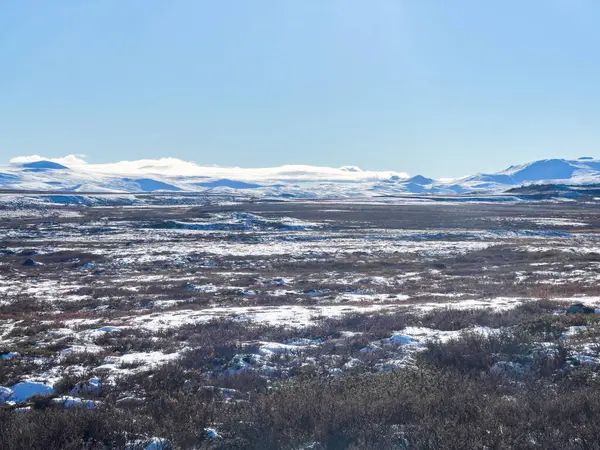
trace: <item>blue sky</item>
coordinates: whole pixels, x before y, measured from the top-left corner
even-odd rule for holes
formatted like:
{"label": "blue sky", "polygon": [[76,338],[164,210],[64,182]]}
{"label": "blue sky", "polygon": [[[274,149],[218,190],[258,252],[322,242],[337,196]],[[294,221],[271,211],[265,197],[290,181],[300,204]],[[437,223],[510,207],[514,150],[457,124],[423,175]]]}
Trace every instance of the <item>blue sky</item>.
{"label": "blue sky", "polygon": [[89,163],[171,156],[206,164],[261,167],[285,164],[357,165],[364,169],[405,171],[439,177],[501,170],[511,164],[549,157],[600,156],[600,26],[600,2],[593,0],[178,0],[16,1],[0,3],[0,160],[34,153],[52,157],[84,153]]}

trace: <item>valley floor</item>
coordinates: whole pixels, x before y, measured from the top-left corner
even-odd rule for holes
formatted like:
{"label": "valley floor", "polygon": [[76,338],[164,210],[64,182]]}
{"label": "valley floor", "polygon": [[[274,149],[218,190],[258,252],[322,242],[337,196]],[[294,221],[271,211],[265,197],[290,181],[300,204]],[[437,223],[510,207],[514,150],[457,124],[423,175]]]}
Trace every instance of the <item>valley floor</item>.
{"label": "valley floor", "polygon": [[600,437],[598,395],[600,308],[600,217],[594,204],[579,202],[430,202],[389,199],[382,201],[203,202],[179,205],[82,206],[40,203],[0,205],[0,439],[0,449],[126,448],[130,449],[191,448],[330,449],[597,448]]}

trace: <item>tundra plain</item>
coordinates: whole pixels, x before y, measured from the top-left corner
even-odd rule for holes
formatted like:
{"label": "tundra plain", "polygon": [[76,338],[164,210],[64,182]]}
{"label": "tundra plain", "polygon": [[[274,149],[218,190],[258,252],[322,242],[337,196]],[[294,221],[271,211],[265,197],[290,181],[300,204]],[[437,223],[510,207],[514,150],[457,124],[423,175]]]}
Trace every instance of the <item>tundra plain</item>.
{"label": "tundra plain", "polygon": [[581,449],[600,448],[600,385],[596,376],[600,362],[600,315],[595,312],[600,303],[600,219],[596,202],[560,201],[443,201],[395,198],[345,201],[204,201],[200,196],[196,204],[141,204],[102,206],[41,203],[3,203],[0,213],[0,447],[8,449],[208,448],[307,449],[451,449],[482,448]]}

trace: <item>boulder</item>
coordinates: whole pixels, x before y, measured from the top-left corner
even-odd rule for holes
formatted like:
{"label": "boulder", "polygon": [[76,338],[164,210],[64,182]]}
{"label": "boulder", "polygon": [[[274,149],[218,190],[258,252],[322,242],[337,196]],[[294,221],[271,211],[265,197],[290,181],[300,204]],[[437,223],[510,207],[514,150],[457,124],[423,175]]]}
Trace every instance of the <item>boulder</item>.
{"label": "boulder", "polygon": [[4,404],[13,394],[12,390],[6,387],[0,386],[0,405]]}
{"label": "boulder", "polygon": [[37,266],[42,264],[38,262],[31,258],[27,258],[23,263],[23,266],[28,267],[32,267]]}
{"label": "boulder", "polygon": [[71,396],[75,396],[85,394],[96,396],[100,396],[102,387],[101,382],[98,378],[91,378],[91,379],[77,383],[73,388],[70,393]]}
{"label": "boulder", "polygon": [[157,438],[153,438],[153,439],[149,441],[145,447],[145,450],[168,450],[172,449],[172,447],[171,443],[167,439]]}
{"label": "boulder", "polygon": [[10,398],[11,401],[19,402],[23,402],[33,397],[37,396],[41,396],[50,395],[54,393],[53,387],[47,385],[44,383],[28,381],[24,381],[13,385],[10,389],[14,392]]}
{"label": "boulder", "polygon": [[97,403],[92,400],[87,400],[76,397],[68,396],[60,396],[62,397],[53,398],[52,401],[55,405],[64,407],[66,409],[80,408],[87,409],[93,409],[97,407]]}
{"label": "boulder", "polygon": [[212,428],[205,428],[204,430],[206,434],[209,439],[217,439],[221,438],[221,436],[216,429]]}
{"label": "boulder", "polygon": [[594,314],[595,312],[595,308],[589,307],[581,303],[576,303],[569,306],[566,311],[566,314]]}

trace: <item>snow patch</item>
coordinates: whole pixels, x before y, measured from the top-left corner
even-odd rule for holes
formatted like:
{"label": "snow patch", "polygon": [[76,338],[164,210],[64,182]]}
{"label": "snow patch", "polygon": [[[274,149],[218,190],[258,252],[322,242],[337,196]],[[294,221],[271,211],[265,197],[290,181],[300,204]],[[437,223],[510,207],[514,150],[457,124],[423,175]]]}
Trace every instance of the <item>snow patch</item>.
{"label": "snow patch", "polygon": [[54,393],[53,388],[43,383],[28,381],[24,381],[11,386],[10,389],[14,392],[9,398],[10,401],[19,402],[23,402],[37,395],[50,395]]}

